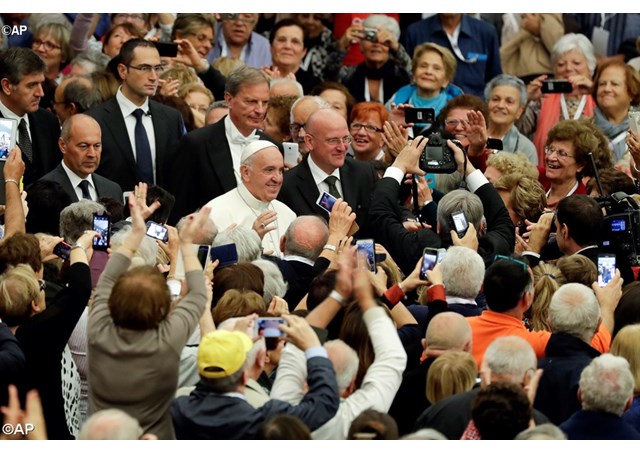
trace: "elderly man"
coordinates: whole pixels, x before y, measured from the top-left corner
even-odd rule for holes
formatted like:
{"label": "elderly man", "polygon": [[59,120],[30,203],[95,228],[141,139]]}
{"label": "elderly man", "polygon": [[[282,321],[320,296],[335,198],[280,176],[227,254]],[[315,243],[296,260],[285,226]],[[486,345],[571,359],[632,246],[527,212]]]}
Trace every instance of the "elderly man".
{"label": "elderly man", "polygon": [[255,68],[261,68],[265,66],[271,66],[272,62],[269,41],[264,37],[253,31],[258,21],[258,13],[239,13],[235,14],[221,14],[221,22],[216,28],[216,32],[215,45],[211,50],[207,58],[210,63],[223,56],[242,60],[248,66]]}
{"label": "elderly man", "polygon": [[268,136],[258,129],[262,126],[269,98],[269,85],[266,76],[257,69],[243,66],[231,72],[227,79],[225,89],[225,99],[230,113],[222,120],[191,132],[185,136],[180,145],[168,188],[176,197],[176,204],[172,213],[172,222],[196,210],[209,201],[233,189],[241,182],[240,171],[241,155],[244,147],[255,140],[271,140]]}
{"label": "elderly man", "polygon": [[77,114],[68,118],[63,125],[59,142],[59,146],[63,156],[63,160],[55,169],[43,176],[40,180],[53,181],[61,184],[74,202],[84,199],[96,201],[102,197],[110,197],[119,201],[122,200],[122,190],[118,184],[108,179],[94,173],[99,166],[102,151],[101,134],[100,126],[96,120],[86,114]]}
{"label": "elderly man", "polygon": [[55,91],[53,106],[56,114],[61,125],[74,114],[83,113],[101,102],[100,94],[95,88],[90,78],[82,76],[73,76],[64,79],[58,86]]}
{"label": "elderly man", "polygon": [[367,215],[369,203],[377,177],[374,169],[369,162],[362,162],[349,159],[345,160],[346,154],[352,139],[346,121],[340,113],[332,109],[320,109],[311,114],[306,123],[304,140],[309,150],[308,158],[286,173],[284,182],[278,198],[299,215],[319,215],[328,220],[329,214],[315,203],[322,192],[326,192],[337,198],[343,198],[356,214],[356,221],[361,229],[359,233],[360,237],[366,237]]}
{"label": "elderly man", "polygon": [[304,96],[295,101],[291,108],[290,117],[290,130],[293,142],[298,143],[300,152],[304,155],[309,152],[305,142],[305,125],[311,114],[320,109],[327,109],[331,108],[330,104],[325,100],[318,96]]}
{"label": "elderly man", "polygon": [[261,238],[264,252],[280,255],[280,238],[288,228],[290,223],[296,218],[296,214],[288,207],[276,199],[282,185],[284,169],[284,161],[282,155],[275,144],[265,140],[258,140],[244,147],[241,157],[240,172],[242,183],[235,189],[210,201],[207,206],[211,207],[211,217],[219,231],[223,230],[232,224],[243,225],[254,229]]}
{"label": "elderly man", "polygon": [[0,117],[18,120],[18,137],[17,142],[22,152],[22,158],[25,164],[24,181],[25,186],[35,181],[55,167],[60,158],[57,143],[59,135],[59,124],[54,115],[39,107],[39,102],[44,95],[43,86],[45,79],[46,64],[37,54],[30,49],[16,47],[1,51],[0,56]]}

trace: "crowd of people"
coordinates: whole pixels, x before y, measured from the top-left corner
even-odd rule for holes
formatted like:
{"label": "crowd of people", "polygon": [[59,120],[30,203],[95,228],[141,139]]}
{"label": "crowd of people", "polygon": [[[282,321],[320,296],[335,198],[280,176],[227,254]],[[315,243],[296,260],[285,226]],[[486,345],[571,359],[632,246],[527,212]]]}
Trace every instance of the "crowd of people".
{"label": "crowd of people", "polygon": [[17,131],[2,167],[0,251],[0,402],[4,439],[334,439],[582,439],[640,439],[640,109],[640,14],[357,14],[144,13],[0,14],[0,26],[26,26],[26,33],[0,35],[0,116]]}

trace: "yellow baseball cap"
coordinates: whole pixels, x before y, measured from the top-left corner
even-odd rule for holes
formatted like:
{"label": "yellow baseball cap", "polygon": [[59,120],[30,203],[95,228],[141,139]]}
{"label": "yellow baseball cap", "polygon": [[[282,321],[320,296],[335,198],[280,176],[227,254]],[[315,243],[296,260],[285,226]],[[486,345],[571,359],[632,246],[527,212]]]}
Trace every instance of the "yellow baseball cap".
{"label": "yellow baseball cap", "polygon": [[228,377],[241,369],[246,359],[247,353],[253,346],[252,340],[244,333],[237,331],[216,330],[204,336],[201,340],[198,350],[197,364],[199,373],[202,377],[214,379]]}

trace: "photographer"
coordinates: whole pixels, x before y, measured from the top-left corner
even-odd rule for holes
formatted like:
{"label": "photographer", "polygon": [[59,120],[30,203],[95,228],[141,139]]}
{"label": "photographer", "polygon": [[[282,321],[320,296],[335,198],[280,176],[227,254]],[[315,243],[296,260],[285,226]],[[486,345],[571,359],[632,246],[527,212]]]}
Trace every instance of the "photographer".
{"label": "photographer", "polygon": [[[425,173],[418,165],[419,158],[429,141],[423,137],[419,137],[404,147],[384,176],[376,185],[369,213],[375,240],[383,245],[398,261],[399,266],[406,274],[410,273],[417,261],[421,258],[424,247],[438,248],[453,245],[467,246],[476,250],[488,265],[496,254],[510,254],[514,246],[514,228],[506,208],[497,192],[481,172],[475,168],[460,148],[447,140],[446,145],[453,153],[458,171],[464,178],[471,192],[463,190],[454,190],[443,197],[437,208],[437,223],[433,229],[422,229],[415,233],[408,232],[402,225],[401,209],[397,202],[400,187],[406,173],[421,175]],[[463,211],[469,226],[463,237],[459,238],[455,231],[451,231],[451,214],[458,211]]]}

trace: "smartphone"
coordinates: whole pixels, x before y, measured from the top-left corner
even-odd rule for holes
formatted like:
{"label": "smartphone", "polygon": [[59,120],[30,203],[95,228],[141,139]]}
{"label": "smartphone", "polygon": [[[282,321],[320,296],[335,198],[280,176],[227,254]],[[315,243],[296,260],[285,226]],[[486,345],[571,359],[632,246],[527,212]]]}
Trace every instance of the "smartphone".
{"label": "smartphone", "polygon": [[134,192],[132,191],[127,191],[123,192],[123,199],[124,205],[128,207],[129,200],[129,196],[134,194]]}
{"label": "smartphone", "polygon": [[204,270],[207,264],[207,260],[209,256],[210,250],[211,247],[206,245],[199,245],[198,247],[197,256],[200,263]]}
{"label": "smartphone", "polygon": [[364,253],[366,255],[367,267],[371,272],[376,272],[375,251],[375,244],[373,239],[363,239],[356,242],[357,250],[358,254]]}
{"label": "smartphone", "polygon": [[168,242],[168,228],[161,224],[149,220],[146,224],[147,230],[146,235],[163,242]]}
{"label": "smartphone", "polygon": [[328,193],[326,192],[322,192],[318,198],[316,202],[317,205],[326,211],[330,214],[333,207],[337,199]]}
{"label": "smartphone", "polygon": [[229,244],[224,245],[211,247],[210,253],[210,257],[211,261],[219,260],[219,264],[217,270],[237,263],[238,261],[238,255],[236,245],[233,243]]}
{"label": "smartphone", "polygon": [[57,256],[66,261],[68,261],[70,258],[71,245],[63,241],[54,246],[53,253]]}
{"label": "smartphone", "polygon": [[176,300],[179,299],[181,292],[182,288],[182,284],[181,281],[174,279],[169,279],[171,280],[167,280],[167,285],[169,289],[170,295],[172,300]]}
{"label": "smartphone", "polygon": [[434,109],[430,108],[404,108],[405,123],[432,124],[435,122],[435,113]]}
{"label": "smartphone", "polygon": [[503,142],[501,139],[489,138],[487,139],[486,148],[488,149],[500,151],[503,150]]}
{"label": "smartphone", "polygon": [[439,252],[438,249],[427,247],[423,249],[423,257],[422,264],[420,272],[420,280],[428,280],[426,272],[432,270],[438,262],[438,256]]}
{"label": "smartphone", "polygon": [[451,214],[451,228],[455,230],[459,238],[464,237],[468,229],[468,222],[465,215],[463,211],[458,211]]}
{"label": "smartphone", "polygon": [[178,52],[178,45],[175,43],[159,42],[155,42],[155,45],[159,53],[160,57],[168,57],[173,58],[177,56]]}
{"label": "smartphone", "polygon": [[298,143],[288,142],[283,142],[284,156],[284,162],[292,167],[298,164],[299,151],[299,147]]}
{"label": "smartphone", "polygon": [[14,119],[0,118],[0,160],[7,160],[10,151],[16,146],[17,134],[18,121]]}
{"label": "smartphone", "polygon": [[607,285],[612,279],[615,275],[616,267],[616,258],[615,254],[602,254],[602,253],[598,255],[598,283],[599,287],[603,287]]}
{"label": "smartphone", "polygon": [[546,80],[542,82],[541,92],[546,94],[547,93],[571,93],[573,90],[572,84],[566,80]]}
{"label": "smartphone", "polygon": [[111,223],[110,216],[106,214],[94,214],[93,219],[93,230],[99,233],[100,236],[93,238],[93,250],[99,250],[106,251],[109,245],[110,240],[111,228]]}
{"label": "smartphone", "polygon": [[262,336],[266,338],[282,337],[286,334],[280,330],[280,325],[287,325],[286,321],[280,317],[258,317],[254,323],[254,336]]}

